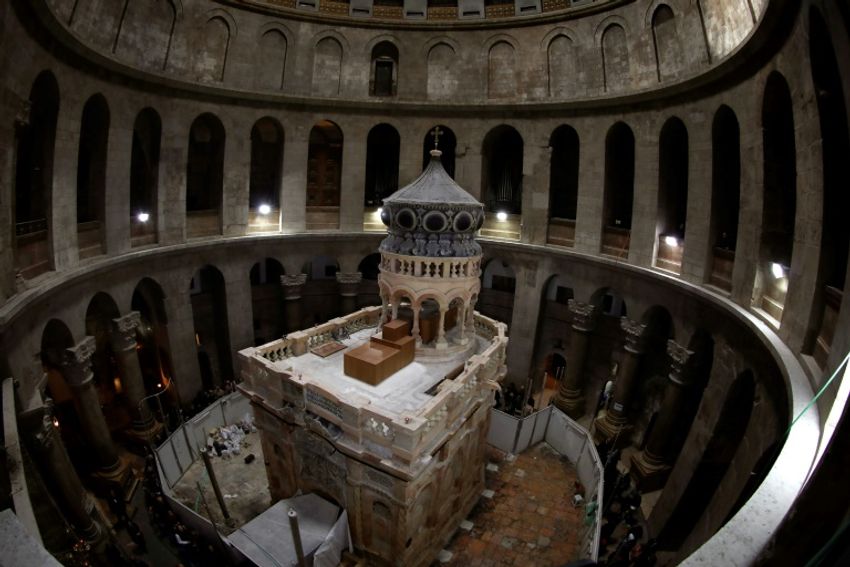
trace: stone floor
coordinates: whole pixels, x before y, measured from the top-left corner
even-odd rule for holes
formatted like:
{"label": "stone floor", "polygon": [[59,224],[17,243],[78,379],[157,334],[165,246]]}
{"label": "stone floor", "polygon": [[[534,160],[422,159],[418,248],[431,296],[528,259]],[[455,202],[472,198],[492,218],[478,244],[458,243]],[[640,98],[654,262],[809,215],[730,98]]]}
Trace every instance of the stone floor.
{"label": "stone floor", "polygon": [[[237,526],[241,526],[267,509],[271,503],[259,434],[255,432],[247,435],[240,455],[228,459],[213,457],[212,462],[228,511]],[[225,528],[222,514],[203,463],[202,459],[198,459],[184,474],[174,488],[174,497],[204,517],[209,517],[204,502],[208,506],[214,522],[228,534],[231,530]],[[250,454],[255,454],[255,459],[249,465],[244,462],[245,457]],[[198,496],[197,482],[200,482],[203,490],[203,499]]]}
{"label": "stone floor", "polygon": [[468,518],[473,525],[470,530],[459,529],[446,549],[453,554],[447,563],[434,562],[433,567],[444,565],[453,567],[516,566],[542,567],[563,565],[577,559],[581,538],[586,528],[583,524],[583,509],[573,507],[570,501],[577,475],[573,466],[545,443],[541,443],[512,459],[492,448],[488,448],[488,460],[498,466],[498,471],[487,470],[486,487],[494,492],[492,498],[481,498]]}

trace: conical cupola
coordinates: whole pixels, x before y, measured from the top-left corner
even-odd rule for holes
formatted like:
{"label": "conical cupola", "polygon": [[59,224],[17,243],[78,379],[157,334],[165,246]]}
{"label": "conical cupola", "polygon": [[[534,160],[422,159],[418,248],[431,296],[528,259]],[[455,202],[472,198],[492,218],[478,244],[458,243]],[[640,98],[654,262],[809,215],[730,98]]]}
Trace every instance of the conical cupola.
{"label": "conical cupola", "polygon": [[442,152],[434,148],[429,164],[417,179],[384,200],[381,219],[388,228],[388,235],[381,244],[380,251],[406,255],[434,257],[467,257],[481,255],[481,247],[475,240],[475,234],[484,222],[484,206],[455,182],[443,168],[440,158]]}

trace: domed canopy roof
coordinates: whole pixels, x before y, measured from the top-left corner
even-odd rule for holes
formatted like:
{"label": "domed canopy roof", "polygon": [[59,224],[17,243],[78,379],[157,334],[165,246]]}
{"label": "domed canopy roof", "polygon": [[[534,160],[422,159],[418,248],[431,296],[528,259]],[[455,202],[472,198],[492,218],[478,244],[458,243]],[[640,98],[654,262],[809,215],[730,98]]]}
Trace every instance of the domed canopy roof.
{"label": "domed canopy roof", "polygon": [[388,236],[381,242],[380,251],[397,254],[433,257],[468,257],[481,255],[481,247],[475,240],[475,233],[484,222],[484,206],[462,188],[450,177],[441,164],[439,150],[431,150],[431,162],[417,179],[384,200],[381,219],[388,228]]}
{"label": "domed canopy roof", "polygon": [[395,203],[404,203],[416,205],[431,203],[467,205],[484,207],[480,203],[452,179],[443,167],[440,158],[442,153],[438,150],[431,150],[431,160],[420,176],[408,185],[383,200],[384,205]]}

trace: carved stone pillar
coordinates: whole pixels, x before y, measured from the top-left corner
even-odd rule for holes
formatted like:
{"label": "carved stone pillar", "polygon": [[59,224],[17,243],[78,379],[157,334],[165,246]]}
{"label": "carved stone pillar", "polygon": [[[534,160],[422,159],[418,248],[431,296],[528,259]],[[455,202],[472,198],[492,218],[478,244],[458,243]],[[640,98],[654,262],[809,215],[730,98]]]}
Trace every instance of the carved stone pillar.
{"label": "carved stone pillar", "polygon": [[32,425],[27,427],[32,442],[28,445],[32,448],[33,456],[52,495],[67,520],[77,531],[77,535],[92,543],[100,539],[102,531],[93,516],[94,502],[85,490],[71,462],[53,419],[52,401],[48,400],[43,407],[22,416],[22,422],[27,422]]}
{"label": "carved stone pillar", "polygon": [[466,324],[468,333],[469,332],[470,336],[474,336],[475,332],[474,324],[475,316],[475,307],[477,303],[478,297],[477,295],[473,295],[468,305]]}
{"label": "carved stone pillar", "polygon": [[684,412],[686,406],[686,392],[693,375],[691,363],[693,352],[671,340],[667,341],[667,353],[670,360],[669,380],[666,387],[663,401],[645,449],[639,453],[633,455],[631,472],[639,489],[643,491],[650,491],[660,489],[668,476],[675,460],[677,448],[674,443],[679,437],[676,433],[677,428],[687,426],[687,417]]}
{"label": "carved stone pillar", "polygon": [[417,349],[421,345],[420,328],[419,324],[420,318],[421,305],[415,302],[412,304],[413,318],[413,322],[411,330],[411,336],[414,338]]}
{"label": "carved stone pillar", "polygon": [[603,440],[616,439],[619,446],[628,442],[628,434],[627,415],[641,359],[645,349],[646,325],[632,320],[626,317],[621,317],[621,327],[625,333],[624,355],[619,366],[613,394],[613,399],[606,414],[596,420],[597,432]]}
{"label": "carved stone pillar", "polygon": [[307,275],[302,273],[291,275],[282,275],[280,279],[283,290],[285,323],[287,332],[298,331],[302,326],[302,307],[301,300],[303,289],[307,279]]}
{"label": "carved stone pillar", "polygon": [[362,272],[345,273],[337,272],[336,277],[340,299],[340,316],[347,315],[357,310],[356,300],[359,286],[362,280]]}
{"label": "carved stone pillar", "polygon": [[580,302],[570,298],[568,305],[572,315],[572,330],[566,371],[554,401],[555,406],[574,419],[578,419],[584,415],[585,409],[585,402],[584,391],[585,383],[584,366],[587,353],[590,333],[594,327],[598,311],[596,305]]}
{"label": "carved stone pillar", "polygon": [[445,323],[445,316],[447,312],[447,308],[446,308],[441,305],[439,309],[439,319],[437,331],[437,337],[435,345],[435,348],[439,350],[448,348],[448,343],[445,337],[445,331],[444,327]]}
{"label": "carved stone pillar", "polygon": [[91,451],[99,470],[99,476],[109,479],[123,475],[123,466],[112,440],[110,432],[101,409],[91,367],[91,357],[96,348],[95,337],[88,336],[75,346],[67,349],[63,352],[62,373],[74,395],[74,402],[85,440]]}
{"label": "carved stone pillar", "polygon": [[125,395],[127,399],[132,420],[133,432],[142,439],[149,439],[155,434],[156,424],[147,403],[143,401],[146,395],[146,391],[137,352],[136,330],[140,322],[139,312],[133,311],[126,315],[112,320],[112,327],[109,341],[119,366]]}

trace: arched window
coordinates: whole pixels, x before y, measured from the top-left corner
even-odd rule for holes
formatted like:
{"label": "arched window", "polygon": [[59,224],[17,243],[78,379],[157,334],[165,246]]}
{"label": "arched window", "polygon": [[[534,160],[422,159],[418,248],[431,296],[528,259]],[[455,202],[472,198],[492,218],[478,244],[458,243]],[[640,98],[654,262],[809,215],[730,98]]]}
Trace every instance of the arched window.
{"label": "arched window", "polygon": [[521,214],[522,200],[523,157],[524,143],[519,133],[512,126],[502,125],[491,130],[486,136],[483,143],[482,154],[483,158],[482,193],[486,209],[490,212],[505,212],[509,214]]}
{"label": "arched window", "polygon": [[429,49],[427,60],[427,94],[429,99],[438,99],[451,97],[456,93],[458,81],[454,68],[456,60],[455,50],[449,45],[445,43],[438,43]]}
{"label": "arched window", "polygon": [[131,239],[133,245],[149,244],[156,241],[157,213],[157,202],[161,133],[161,120],[156,111],[147,107],[138,114],[134,123],[130,171],[130,193]]}
{"label": "arched window", "polygon": [[505,98],[517,96],[516,70],[516,56],[514,46],[505,41],[499,41],[491,46],[488,56],[488,98]]}
{"label": "arched window", "polygon": [[627,87],[631,81],[631,75],[629,56],[629,51],[624,28],[617,24],[611,24],[605,30],[602,37],[602,55],[605,91],[617,91]]}
{"label": "arched window", "polygon": [[312,87],[313,94],[331,96],[339,94],[340,90],[340,80],[343,50],[338,40],[332,37],[325,37],[318,42],[315,48],[313,68]]}
{"label": "arched window", "polygon": [[662,81],[675,76],[683,64],[684,51],[680,42],[676,26],[676,19],[671,7],[661,3],[654,12],[652,20],[652,29],[655,52],[658,80]]}
{"label": "arched window", "polygon": [[203,387],[207,389],[222,385],[224,381],[232,379],[233,375],[229,335],[226,286],[224,276],[217,268],[208,265],[195,272],[190,285],[190,292],[198,359]]}
{"label": "arched window", "polygon": [[719,108],[715,115],[712,126],[712,192],[710,230],[710,239],[713,249],[711,269],[709,283],[731,292],[731,280],[737,239],[740,198],[741,165],[740,154],[740,133],[738,121],[733,111],[725,105]]}
{"label": "arched window", "polygon": [[98,94],[91,97],[84,106],[80,129],[77,176],[77,206],[78,244],[81,258],[103,253],[104,222],[105,216],[106,165],[110,117],[109,109],[104,97]]}
{"label": "arched window", "polygon": [[307,229],[338,229],[343,148],[343,134],[339,126],[328,120],[322,120],[312,127],[309,139],[307,185]]}
{"label": "arched window", "polygon": [[250,231],[278,230],[280,225],[280,201],[279,197],[281,185],[284,142],[284,132],[279,123],[271,118],[265,117],[258,120],[251,129],[251,161],[249,195],[250,223]]}
{"label": "arched window", "polygon": [[762,125],[764,160],[763,166],[764,170],[763,210],[759,262],[760,293],[756,295],[758,301],[757,305],[777,321],[781,321],[788,284],[787,274],[790,269],[793,250],[796,210],[796,152],[793,107],[789,88],[783,76],[776,71],[769,75],[765,88],[762,111]]}
{"label": "arched window", "polygon": [[656,258],[656,266],[676,273],[680,272],[685,229],[688,189],[688,131],[680,119],[672,117],[662,127],[659,143],[659,164],[657,224],[658,250]]}
{"label": "arched window", "polygon": [[371,96],[395,96],[397,93],[398,49],[395,45],[386,41],[377,44],[373,49],[371,55],[370,92]]}
{"label": "arched window", "polygon": [[54,150],[59,103],[59,89],[54,74],[44,70],[34,81],[29,97],[30,107],[28,122],[17,122],[17,156],[15,184],[14,218],[15,234],[15,266],[27,279],[50,269],[51,263],[47,243],[49,225],[47,213],[52,191]]}
{"label": "arched window", "polygon": [[283,300],[283,292],[281,284],[281,277],[284,273],[284,267],[275,259],[266,257],[263,261],[255,263],[250,270],[249,276],[251,287],[254,339],[254,345],[260,345],[279,337],[285,332],[283,314],[284,309]]}
{"label": "arched window", "polygon": [[187,166],[187,188],[186,197],[187,229],[190,236],[198,236],[221,233],[221,222],[220,213],[223,189],[223,167],[225,144],[225,130],[220,120],[214,115],[207,113],[196,118],[191,127],[190,132]]}
{"label": "arched window", "polygon": [[575,85],[579,79],[576,70],[576,49],[572,40],[565,35],[559,34],[550,41],[547,52],[549,97],[558,98],[566,98],[574,95],[577,89]]}
{"label": "arched window", "polygon": [[400,141],[399,133],[393,126],[386,124],[379,124],[371,129],[367,137],[367,147],[364,204],[367,207],[379,207],[383,199],[389,196],[398,189]]}
{"label": "arched window", "polygon": [[626,257],[628,252],[634,194],[635,154],[635,140],[631,128],[619,121],[608,130],[605,145],[605,171],[603,205],[603,226],[602,253],[619,257]]}
{"label": "arched window", "polygon": [[256,75],[257,86],[264,89],[275,90],[283,88],[285,76],[287,51],[288,47],[287,40],[283,33],[275,28],[265,32],[259,39],[259,47],[264,57],[257,58],[259,71]]}
{"label": "arched window", "polygon": [[577,206],[579,171],[579,140],[577,132],[571,127],[567,125],[561,125],[551,135],[549,145],[551,149],[550,162],[549,197],[549,219],[548,242],[556,245],[573,246],[575,237],[575,224],[577,212]]}

